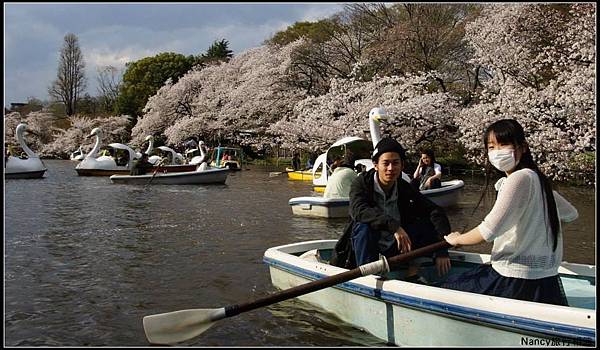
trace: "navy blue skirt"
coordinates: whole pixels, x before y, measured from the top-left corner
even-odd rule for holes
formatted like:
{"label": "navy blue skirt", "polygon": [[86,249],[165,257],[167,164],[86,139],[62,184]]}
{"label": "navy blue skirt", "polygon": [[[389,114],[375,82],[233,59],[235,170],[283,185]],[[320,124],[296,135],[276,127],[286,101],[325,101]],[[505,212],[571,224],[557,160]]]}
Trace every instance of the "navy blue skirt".
{"label": "navy blue skirt", "polygon": [[558,275],[539,279],[527,279],[508,277],[504,277],[494,270],[490,264],[483,264],[478,267],[459,275],[449,277],[447,281],[439,287],[445,288],[476,293],[528,301],[568,306],[567,300],[560,279]]}

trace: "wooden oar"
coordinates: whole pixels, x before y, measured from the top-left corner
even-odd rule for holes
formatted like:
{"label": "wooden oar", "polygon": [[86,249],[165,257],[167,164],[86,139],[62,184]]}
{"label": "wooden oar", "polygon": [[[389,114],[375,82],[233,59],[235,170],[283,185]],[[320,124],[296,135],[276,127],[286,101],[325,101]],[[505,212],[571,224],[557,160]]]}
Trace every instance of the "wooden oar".
{"label": "wooden oar", "polygon": [[407,253],[398,255],[388,259],[383,258],[378,261],[363,265],[345,272],[274,293],[274,294],[256,300],[215,309],[190,309],[146,316],[143,319],[143,327],[148,340],[152,344],[173,344],[191,339],[201,334],[211,327],[216,321],[237,315],[241,313],[293,298],[352,280],[359,277],[377,273],[388,272],[390,268],[419,256],[425,255],[451,246],[445,240],[417,249]]}
{"label": "wooden oar", "polygon": [[153,174],[149,181],[144,187],[145,188],[150,184],[160,169],[161,164],[162,166],[163,160],[162,158],[155,166],[156,166],[156,169]]}

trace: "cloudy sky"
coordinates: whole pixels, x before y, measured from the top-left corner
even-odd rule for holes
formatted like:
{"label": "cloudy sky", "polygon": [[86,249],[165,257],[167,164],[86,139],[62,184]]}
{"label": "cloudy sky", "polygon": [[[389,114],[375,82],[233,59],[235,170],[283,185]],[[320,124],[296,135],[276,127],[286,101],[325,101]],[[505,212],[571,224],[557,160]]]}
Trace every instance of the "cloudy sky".
{"label": "cloudy sky", "polygon": [[10,106],[10,102],[26,102],[29,96],[48,101],[47,88],[56,77],[59,53],[66,33],[74,33],[79,39],[79,43],[85,59],[88,84],[87,92],[93,96],[97,95],[97,68],[109,65],[122,68],[126,63],[163,52],[173,52],[187,55],[204,53],[215,40],[227,39],[235,55],[249,48],[259,46],[275,33],[298,21],[313,21],[331,16],[344,8],[342,3],[121,3],[8,3],[4,2],[4,106]]}

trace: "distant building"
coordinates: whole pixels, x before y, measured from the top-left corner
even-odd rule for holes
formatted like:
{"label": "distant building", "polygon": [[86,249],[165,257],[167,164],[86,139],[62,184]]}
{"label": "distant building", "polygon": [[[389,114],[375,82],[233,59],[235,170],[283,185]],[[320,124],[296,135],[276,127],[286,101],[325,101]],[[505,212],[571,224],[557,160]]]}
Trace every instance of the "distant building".
{"label": "distant building", "polygon": [[27,103],[11,103],[10,110],[12,111],[16,111],[21,108],[27,105]]}

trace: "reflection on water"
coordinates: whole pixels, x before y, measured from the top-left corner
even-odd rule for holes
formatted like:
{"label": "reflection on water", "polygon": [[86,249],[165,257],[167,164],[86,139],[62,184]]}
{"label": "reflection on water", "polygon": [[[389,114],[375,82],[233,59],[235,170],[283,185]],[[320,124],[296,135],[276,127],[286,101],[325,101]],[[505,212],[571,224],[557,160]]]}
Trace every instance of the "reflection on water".
{"label": "reflection on water", "polygon": [[[114,185],[105,177],[77,177],[73,162],[44,160],[49,170],[44,179],[5,181],[5,344],[11,346],[147,346],[141,320],[145,315],[191,308],[215,308],[259,298],[273,292],[268,269],[262,262],[263,253],[268,247],[313,239],[337,239],[346,221],[293,217],[287,202],[291,197],[311,195],[310,182],[288,181],[285,176],[269,177],[265,168],[255,167],[248,171],[232,173],[224,186],[150,186]],[[298,300],[290,300],[221,321],[201,336],[186,344],[200,346],[341,346],[386,345],[381,340],[352,327]],[[579,209],[580,218],[565,228],[565,261],[594,264],[595,259],[595,194],[588,188],[560,188],[561,193]],[[479,223],[489,208],[481,206],[472,217],[471,212],[479,197],[482,184],[475,179],[465,179],[467,184],[460,205],[448,211],[454,229],[471,228]],[[490,246],[482,245],[468,248],[489,254]]]}

